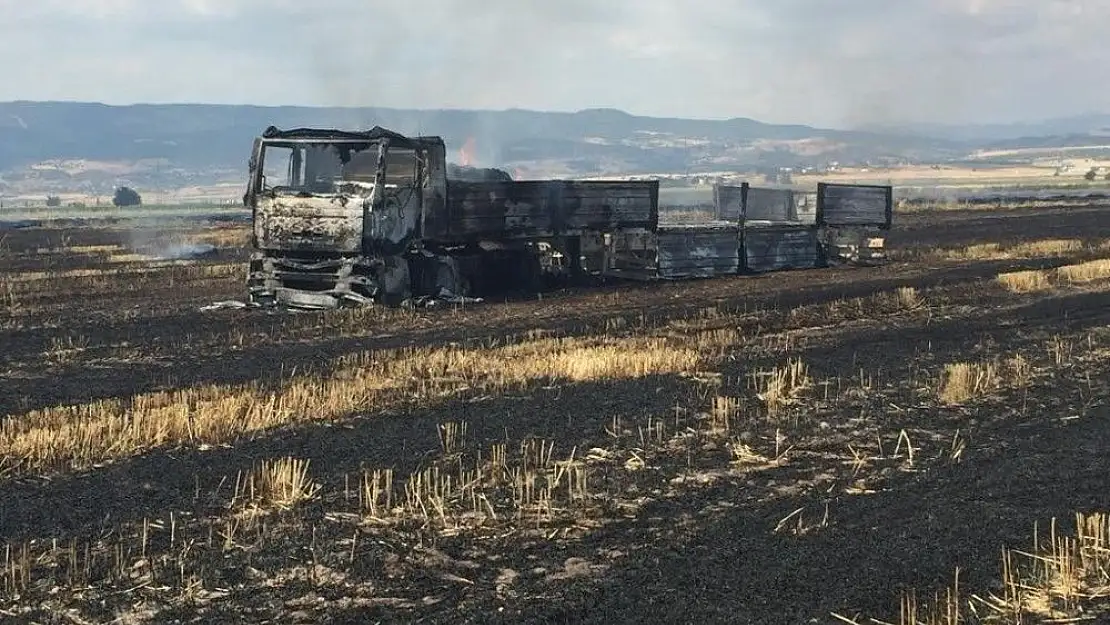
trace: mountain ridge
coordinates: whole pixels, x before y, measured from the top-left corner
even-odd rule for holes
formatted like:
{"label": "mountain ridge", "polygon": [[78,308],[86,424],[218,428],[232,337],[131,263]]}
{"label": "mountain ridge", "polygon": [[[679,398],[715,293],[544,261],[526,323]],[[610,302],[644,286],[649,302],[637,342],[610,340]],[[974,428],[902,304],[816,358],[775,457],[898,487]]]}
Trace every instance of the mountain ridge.
{"label": "mountain ridge", "polygon": [[[87,171],[62,173],[42,166],[32,175],[56,185],[74,184],[86,189],[103,189],[122,180],[139,180],[146,185],[202,184],[241,179],[253,139],[269,126],[296,127],[367,128],[378,125],[407,134],[441,135],[448,144],[450,159],[461,160],[460,149],[467,144],[473,164],[504,167],[537,175],[609,175],[775,169],[782,167],[822,167],[830,163],[883,165],[910,162],[930,163],[959,160],[977,149],[1022,146],[1049,147],[1081,144],[1094,125],[1110,125],[1110,116],[1089,115],[1031,125],[984,125],[961,130],[956,126],[907,125],[887,128],[835,129],[799,124],[772,124],[745,117],[697,119],[637,115],[613,108],[589,108],[576,111],[424,109],[373,107],[326,107],[188,103],[118,105],[90,102],[20,100],[0,103],[0,189],[30,175],[27,170],[42,162],[74,160],[145,165],[104,170],[98,176]],[[1061,130],[1058,136],[1023,136],[1036,129]]]}

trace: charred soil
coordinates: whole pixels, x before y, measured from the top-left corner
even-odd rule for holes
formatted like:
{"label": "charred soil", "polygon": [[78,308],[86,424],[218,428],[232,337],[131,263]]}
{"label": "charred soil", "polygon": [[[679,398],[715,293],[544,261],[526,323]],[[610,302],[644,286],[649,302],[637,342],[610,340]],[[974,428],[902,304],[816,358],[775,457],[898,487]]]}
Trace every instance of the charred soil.
{"label": "charred soil", "polygon": [[[910,590],[925,598],[949,589],[959,568],[960,622],[1007,621],[1008,578],[999,565],[1003,548],[1034,550],[1034,528],[1076,532],[1076,513],[1106,513],[1107,392],[1110,387],[1110,275],[1058,269],[1110,257],[1110,208],[1079,208],[897,214],[890,263],[683,282],[610,284],[555,290],[535,297],[421,311],[368,308],[315,313],[278,313],[247,309],[200,311],[205,304],[245,296],[245,235],[240,226],[196,227],[141,238],[123,227],[41,228],[0,234],[0,534],[7,544],[0,568],[0,622],[75,622],[609,622],[850,623],[897,622]],[[1072,599],[1050,589],[1023,598],[1024,622],[1097,614],[1103,605],[1091,582]],[[193,258],[155,258],[148,253],[162,241],[215,245],[215,251]],[[1039,287],[1018,291],[998,275],[1034,271]],[[1030,563],[1023,584],[1040,589]]]}

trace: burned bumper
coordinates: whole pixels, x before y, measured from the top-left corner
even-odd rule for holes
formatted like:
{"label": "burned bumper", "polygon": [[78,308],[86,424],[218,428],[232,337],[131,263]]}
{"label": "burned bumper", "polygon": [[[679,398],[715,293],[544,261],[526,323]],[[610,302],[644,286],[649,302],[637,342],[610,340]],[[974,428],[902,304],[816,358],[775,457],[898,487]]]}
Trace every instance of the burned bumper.
{"label": "burned bumper", "polygon": [[396,276],[400,269],[382,261],[372,262],[360,256],[297,257],[261,252],[253,255],[250,261],[247,283],[251,303],[264,306],[278,306],[313,309],[324,309],[370,304],[393,292],[402,297],[406,296],[407,276]]}

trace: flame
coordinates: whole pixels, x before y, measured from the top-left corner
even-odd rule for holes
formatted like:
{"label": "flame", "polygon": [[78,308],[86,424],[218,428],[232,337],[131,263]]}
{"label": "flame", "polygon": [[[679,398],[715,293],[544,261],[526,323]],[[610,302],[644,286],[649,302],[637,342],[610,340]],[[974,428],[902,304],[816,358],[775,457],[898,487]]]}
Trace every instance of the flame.
{"label": "flame", "polygon": [[473,137],[469,137],[464,144],[459,150],[458,154],[459,164],[463,166],[470,166],[474,163],[475,140]]}

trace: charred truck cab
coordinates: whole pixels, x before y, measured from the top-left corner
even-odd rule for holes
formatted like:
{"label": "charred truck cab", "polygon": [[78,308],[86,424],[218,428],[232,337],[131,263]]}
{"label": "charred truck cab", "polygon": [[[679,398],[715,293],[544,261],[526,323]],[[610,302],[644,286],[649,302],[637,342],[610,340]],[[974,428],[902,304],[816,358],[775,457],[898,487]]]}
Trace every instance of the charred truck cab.
{"label": "charred truck cab", "polygon": [[422,218],[426,210],[442,210],[446,197],[445,144],[439,137],[410,138],[379,128],[366,132],[302,129],[282,131],[270,126],[255,142],[250,165],[250,181],[245,200],[253,215],[253,242],[255,251],[251,260],[248,286],[253,303],[278,304],[317,308],[336,307],[346,302],[362,304],[374,301],[404,300],[412,295],[409,257],[420,238]]}
{"label": "charred truck cab", "polygon": [[408,137],[380,127],[362,132],[302,128],[284,131],[271,126],[255,141],[244,202],[252,211],[254,252],[249,265],[248,288],[252,303],[307,308],[330,308],[376,302],[393,305],[420,298],[455,298],[538,289],[546,271],[583,272],[583,240],[592,241],[619,230],[654,230],[658,215],[658,181],[515,181],[501,170],[448,167],[443,139],[434,136]]}

